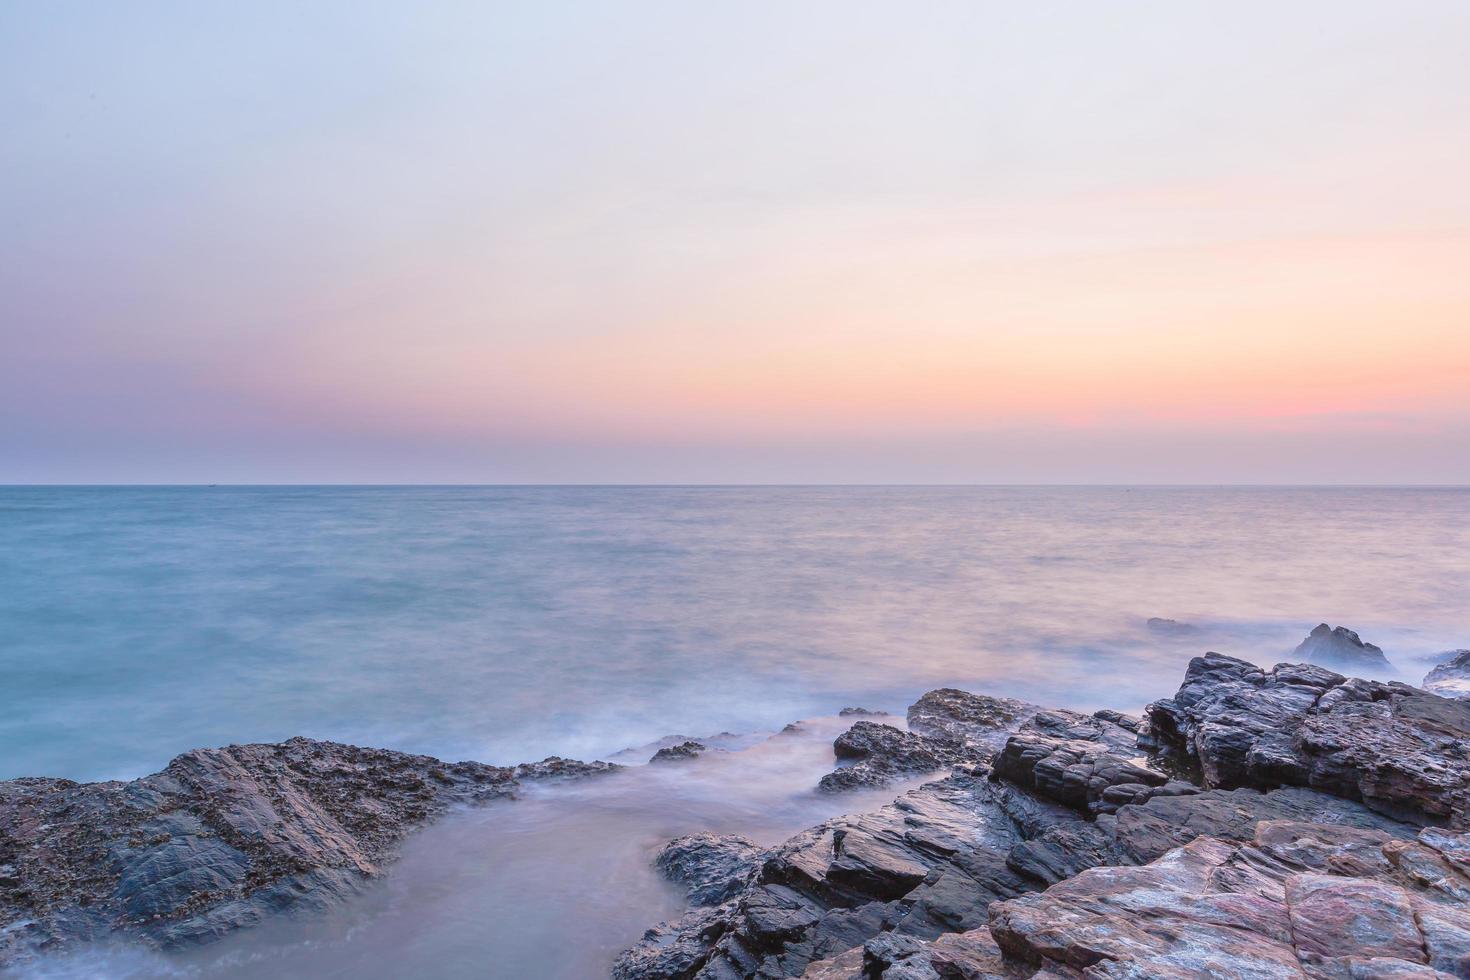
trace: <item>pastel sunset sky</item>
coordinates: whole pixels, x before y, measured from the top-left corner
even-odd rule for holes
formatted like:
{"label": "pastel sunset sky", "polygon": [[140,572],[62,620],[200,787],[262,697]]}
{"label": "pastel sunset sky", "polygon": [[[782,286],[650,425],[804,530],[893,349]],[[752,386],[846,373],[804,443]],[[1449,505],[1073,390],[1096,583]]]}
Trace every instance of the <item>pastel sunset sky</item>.
{"label": "pastel sunset sky", "polygon": [[1470,4],[1459,0],[1240,2],[586,2],[4,3],[0,16],[0,482],[1470,482]]}

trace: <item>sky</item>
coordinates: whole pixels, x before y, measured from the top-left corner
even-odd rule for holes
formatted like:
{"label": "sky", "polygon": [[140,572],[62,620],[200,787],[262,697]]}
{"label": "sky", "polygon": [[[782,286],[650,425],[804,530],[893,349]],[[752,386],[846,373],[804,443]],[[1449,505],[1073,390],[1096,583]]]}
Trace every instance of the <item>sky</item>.
{"label": "sky", "polygon": [[742,2],[128,3],[10,0],[0,13],[0,483],[1470,483],[1470,5],[1460,0],[1240,2]]}

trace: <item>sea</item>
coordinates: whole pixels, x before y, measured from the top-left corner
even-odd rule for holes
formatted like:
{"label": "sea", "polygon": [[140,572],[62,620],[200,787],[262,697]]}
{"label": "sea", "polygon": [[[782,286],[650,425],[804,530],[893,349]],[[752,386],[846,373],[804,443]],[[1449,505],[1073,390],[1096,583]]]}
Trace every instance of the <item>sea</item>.
{"label": "sea", "polygon": [[[1210,649],[1268,665],[1284,660],[1318,622],[1348,626],[1386,651],[1392,678],[1417,683],[1442,652],[1470,646],[1470,489],[1207,487],[138,487],[0,487],[0,775],[124,780],[158,770],[189,748],[305,736],[502,764],[559,756],[630,759],[665,736],[726,737],[731,747],[679,771],[637,766],[624,778],[533,794],[533,799],[458,816],[411,840],[401,863],[352,910],[244,934],[184,956],[102,945],[33,964],[33,976],[597,977],[649,924],[678,913],[679,897],[647,865],[663,839],[705,828],[773,843],[825,817],[892,799],[813,794],[846,705],[901,713],[923,691],[945,685],[1080,709],[1134,710],[1175,690],[1189,658]],[[796,719],[808,719],[803,739],[767,739]]]}

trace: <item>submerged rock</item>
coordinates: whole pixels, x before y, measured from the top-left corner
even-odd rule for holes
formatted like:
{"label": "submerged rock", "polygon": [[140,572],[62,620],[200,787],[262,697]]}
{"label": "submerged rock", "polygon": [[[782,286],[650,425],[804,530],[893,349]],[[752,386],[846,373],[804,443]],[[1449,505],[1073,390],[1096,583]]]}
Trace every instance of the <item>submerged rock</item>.
{"label": "submerged rock", "polygon": [[1458,650],[1442,655],[1445,659],[1428,673],[1423,682],[1424,689],[1439,696],[1457,699],[1470,699],[1470,650]]}
{"label": "submerged rock", "polygon": [[585,764],[557,758],[512,769],[297,738],[282,743],[242,745],[192,751],[175,758],[163,772],[128,782],[77,783],[62,779],[25,778],[0,782],[0,967],[35,951],[60,949],[73,942],[114,937],[166,948],[212,939],[284,911],[326,909],[354,894],[391,859],[405,835],[454,805],[483,803],[512,796],[522,780],[580,776],[618,768],[605,763]]}
{"label": "submerged rock", "polygon": [[1296,661],[1317,664],[1352,671],[1371,671],[1380,672],[1392,670],[1392,666],[1378,646],[1362,641],[1357,633],[1345,627],[1332,627],[1324,623],[1314,628],[1295,650],[1293,656]]}
{"label": "submerged rock", "polygon": [[844,707],[838,713],[840,717],[860,716],[863,717],[886,717],[890,713],[880,710],[872,710],[861,707]]}
{"label": "submerged rock", "polygon": [[1146,625],[1149,630],[1162,635],[1174,637],[1185,637],[1197,635],[1201,632],[1198,627],[1171,619],[1156,617],[1151,617],[1146,621]]}

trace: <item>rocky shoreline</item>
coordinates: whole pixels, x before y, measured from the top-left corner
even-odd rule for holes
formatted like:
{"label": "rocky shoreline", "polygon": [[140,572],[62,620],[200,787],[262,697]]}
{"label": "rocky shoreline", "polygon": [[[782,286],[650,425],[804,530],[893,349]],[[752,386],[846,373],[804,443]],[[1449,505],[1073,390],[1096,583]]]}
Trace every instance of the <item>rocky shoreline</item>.
{"label": "rocky shoreline", "polygon": [[[1191,661],[1179,690],[1135,717],[1109,710],[1086,714],[951,689],[932,690],[908,709],[905,728],[857,708],[833,748],[838,767],[819,782],[824,793],[874,787],[932,772],[935,778],[874,811],[831,819],[771,848],[736,837],[695,834],[669,842],[654,861],[661,874],[687,889],[688,912],[652,928],[612,966],[616,980],[720,980],[805,977],[814,980],[973,980],[980,978],[1203,977],[1429,978],[1470,976],[1470,703],[1403,684],[1346,677],[1318,663],[1284,664],[1268,669],[1210,652]],[[80,784],[55,778],[0,781],[0,967],[91,940],[115,937],[166,949],[207,941],[284,912],[325,910],[356,894],[392,860],[405,836],[454,807],[511,799],[529,782],[596,776],[619,767],[558,759],[501,768],[302,739],[185,753],[158,774],[127,782]],[[1314,660],[1372,646],[1323,626],[1309,639]],[[679,766],[703,748],[688,740],[658,752],[659,765]],[[1456,660],[1430,675],[1442,683],[1467,665]]]}

